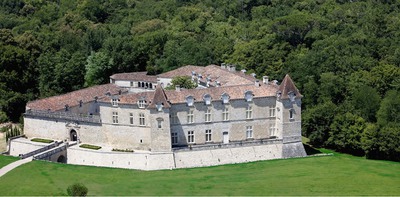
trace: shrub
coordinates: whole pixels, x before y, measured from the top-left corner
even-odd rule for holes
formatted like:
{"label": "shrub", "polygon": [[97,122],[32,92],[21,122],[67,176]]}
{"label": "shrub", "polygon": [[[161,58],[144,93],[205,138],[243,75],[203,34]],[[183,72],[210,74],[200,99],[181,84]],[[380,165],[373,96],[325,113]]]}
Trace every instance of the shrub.
{"label": "shrub", "polygon": [[81,183],[77,183],[70,185],[67,189],[67,194],[70,196],[86,196],[88,192],[88,188]]}
{"label": "shrub", "polygon": [[54,142],[54,140],[46,139],[39,138],[35,138],[30,141],[37,142],[46,143],[50,143]]}
{"label": "shrub", "polygon": [[101,148],[102,147],[93,145],[87,144],[83,144],[78,147],[84,148],[96,150],[101,149]]}

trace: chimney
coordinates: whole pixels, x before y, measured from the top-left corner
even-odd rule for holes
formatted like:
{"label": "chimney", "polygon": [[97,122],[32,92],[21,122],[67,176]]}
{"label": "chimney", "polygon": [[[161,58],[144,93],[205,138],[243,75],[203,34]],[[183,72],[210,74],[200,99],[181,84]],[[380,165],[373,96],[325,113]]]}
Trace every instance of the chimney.
{"label": "chimney", "polygon": [[175,88],[175,89],[178,93],[181,89],[180,90],[180,85],[176,85]]}
{"label": "chimney", "polygon": [[274,85],[278,85],[278,81],[277,80],[273,80],[272,82]]}
{"label": "chimney", "polygon": [[263,76],[263,82],[264,84],[268,84],[269,80],[268,76]]}
{"label": "chimney", "polygon": [[236,66],[234,65],[229,65],[228,70],[232,72],[236,71]]}
{"label": "chimney", "polygon": [[226,64],[225,63],[221,63],[221,67],[222,69],[226,69]]}
{"label": "chimney", "polygon": [[255,82],[255,86],[258,87],[260,86],[259,80],[256,80]]}
{"label": "chimney", "polygon": [[252,75],[255,79],[256,75],[255,73],[251,73],[251,77]]}
{"label": "chimney", "polygon": [[241,70],[242,73],[246,73],[246,70],[244,69]]}
{"label": "chimney", "polygon": [[214,82],[216,83],[216,87],[220,87],[221,85],[219,81]]}

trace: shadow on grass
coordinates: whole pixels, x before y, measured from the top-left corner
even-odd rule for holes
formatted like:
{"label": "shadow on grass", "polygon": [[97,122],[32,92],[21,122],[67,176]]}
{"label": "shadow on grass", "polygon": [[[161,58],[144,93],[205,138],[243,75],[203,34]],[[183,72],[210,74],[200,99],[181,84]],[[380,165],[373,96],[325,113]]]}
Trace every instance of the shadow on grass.
{"label": "shadow on grass", "polygon": [[313,155],[322,153],[322,152],[314,148],[308,144],[304,144],[303,142],[303,145],[305,149],[307,155]]}

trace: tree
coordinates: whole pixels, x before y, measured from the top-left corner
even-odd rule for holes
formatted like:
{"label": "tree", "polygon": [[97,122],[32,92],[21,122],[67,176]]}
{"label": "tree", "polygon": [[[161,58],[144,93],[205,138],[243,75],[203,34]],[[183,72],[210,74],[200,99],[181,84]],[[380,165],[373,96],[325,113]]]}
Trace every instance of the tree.
{"label": "tree", "polygon": [[85,79],[85,86],[91,86],[105,83],[108,81],[108,77],[112,74],[112,69],[114,65],[113,59],[108,57],[107,53],[101,52],[92,52],[90,56],[87,59],[87,63],[85,66],[86,70]]}
{"label": "tree", "polygon": [[382,101],[378,112],[377,113],[377,119],[378,123],[380,126],[384,126],[391,122],[396,123],[400,123],[400,115],[399,117],[398,113],[400,110],[400,91],[393,90],[389,91]]}
{"label": "tree", "polygon": [[344,152],[356,155],[363,155],[364,153],[361,144],[361,136],[365,128],[365,120],[358,116],[348,112],[344,114],[336,115],[330,127],[329,137],[327,141],[327,145],[332,148],[341,152]]}
{"label": "tree", "polygon": [[86,196],[88,192],[88,188],[84,185],[81,183],[77,183],[70,185],[67,189],[67,194],[70,196]]}
{"label": "tree", "polygon": [[168,89],[174,89],[178,84],[181,88],[192,89],[193,89],[197,87],[197,84],[191,80],[192,79],[188,76],[177,76],[173,78],[171,82],[172,83],[169,87]]}

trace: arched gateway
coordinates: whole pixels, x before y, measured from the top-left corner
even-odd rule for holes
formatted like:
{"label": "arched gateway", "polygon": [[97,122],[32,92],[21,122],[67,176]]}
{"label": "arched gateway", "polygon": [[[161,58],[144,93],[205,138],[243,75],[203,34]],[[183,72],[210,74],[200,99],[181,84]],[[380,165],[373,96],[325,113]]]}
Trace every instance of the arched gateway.
{"label": "arched gateway", "polygon": [[77,132],[75,130],[71,130],[70,133],[70,140],[73,141],[77,141]]}

